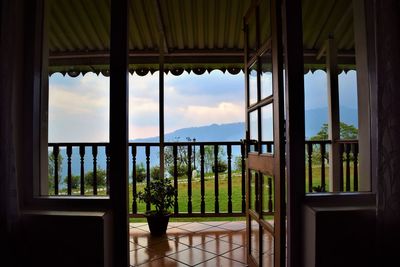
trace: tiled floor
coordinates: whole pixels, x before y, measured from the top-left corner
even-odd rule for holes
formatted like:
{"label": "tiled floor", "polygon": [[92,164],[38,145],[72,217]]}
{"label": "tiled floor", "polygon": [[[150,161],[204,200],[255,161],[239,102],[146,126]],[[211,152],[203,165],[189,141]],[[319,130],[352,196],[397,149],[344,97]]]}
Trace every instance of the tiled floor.
{"label": "tiled floor", "polygon": [[184,222],[180,223],[174,222],[169,223],[166,236],[155,238],[150,235],[147,223],[132,223],[130,231],[130,262],[131,266],[155,266],[159,267],[166,266],[210,266],[214,267],[221,266],[225,267],[234,266],[246,266],[246,257],[245,242],[246,238],[245,231],[246,224],[243,220],[238,222]]}

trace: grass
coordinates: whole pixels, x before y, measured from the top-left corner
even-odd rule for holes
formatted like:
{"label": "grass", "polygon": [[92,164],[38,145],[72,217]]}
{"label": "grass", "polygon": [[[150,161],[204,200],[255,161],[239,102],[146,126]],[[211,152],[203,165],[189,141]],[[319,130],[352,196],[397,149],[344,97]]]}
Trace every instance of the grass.
{"label": "grass", "polygon": [[[312,165],[312,178],[313,176],[312,183],[312,187],[315,187],[321,185],[321,169],[322,171],[321,165]],[[350,191],[353,192],[354,190],[354,166],[352,162],[350,165]],[[329,167],[325,165],[325,178],[326,190],[329,191]],[[305,185],[305,189],[307,193],[308,191],[308,183],[309,185],[308,176],[308,166],[306,166],[306,174],[305,179],[306,177]],[[345,166],[343,167],[344,175],[344,182],[343,180],[344,186],[344,191],[346,191],[345,189],[346,183],[346,179],[347,179],[345,171]]]}

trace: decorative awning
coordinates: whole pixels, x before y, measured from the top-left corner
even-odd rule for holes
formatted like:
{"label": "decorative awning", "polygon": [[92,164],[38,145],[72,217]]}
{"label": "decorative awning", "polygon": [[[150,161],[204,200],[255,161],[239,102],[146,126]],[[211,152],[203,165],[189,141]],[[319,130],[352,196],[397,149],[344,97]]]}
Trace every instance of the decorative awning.
{"label": "decorative awning", "polygon": [[[164,55],[165,71],[178,76],[185,71],[199,74],[217,69],[234,74],[239,73],[243,68],[243,50],[244,46],[243,29],[243,18],[251,3],[251,0],[144,0],[132,0],[129,12],[129,71],[141,75],[158,71],[161,46]],[[108,74],[110,31],[110,0],[58,0],[49,2],[48,14],[49,66],[50,75],[57,71],[72,77],[89,72]],[[325,40],[330,36],[334,37],[338,50],[338,63],[341,70],[355,69],[352,1],[342,0],[327,0],[323,1],[303,0],[303,26],[305,71],[325,68],[325,61],[323,54]],[[265,24],[260,25],[260,30],[268,34],[269,23],[267,19]],[[255,47],[255,39],[250,36],[249,47]],[[262,10],[260,16],[268,14],[268,10]]]}

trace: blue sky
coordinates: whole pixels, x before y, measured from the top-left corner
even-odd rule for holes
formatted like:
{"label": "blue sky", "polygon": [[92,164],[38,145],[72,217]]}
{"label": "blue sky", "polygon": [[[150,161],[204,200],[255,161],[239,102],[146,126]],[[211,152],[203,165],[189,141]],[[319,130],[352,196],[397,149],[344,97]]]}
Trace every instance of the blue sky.
{"label": "blue sky", "polygon": [[[216,70],[209,74],[199,75],[185,73],[179,76],[165,75],[165,132],[170,132],[182,128],[196,126],[244,121],[244,74],[233,75]],[[91,73],[73,78],[56,73],[50,77],[49,94],[49,142],[108,142],[109,100],[109,78]],[[129,75],[129,102],[130,106],[129,135],[130,139],[158,136],[158,71],[151,75],[149,74],[143,77],[135,75]],[[306,109],[322,108],[327,106],[326,75],[325,71],[316,71],[305,75],[305,101]],[[340,96],[340,105],[356,109],[357,104],[356,85],[356,71],[350,71],[346,74],[342,72],[339,76]]]}

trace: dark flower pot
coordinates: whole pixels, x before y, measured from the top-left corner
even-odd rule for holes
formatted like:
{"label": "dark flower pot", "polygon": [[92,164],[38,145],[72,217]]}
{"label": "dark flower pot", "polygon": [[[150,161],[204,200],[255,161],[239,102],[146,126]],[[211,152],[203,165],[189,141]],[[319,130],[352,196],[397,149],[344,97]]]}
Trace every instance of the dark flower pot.
{"label": "dark flower pot", "polygon": [[170,215],[168,214],[147,214],[146,216],[150,231],[151,235],[156,236],[161,236],[165,234],[166,234],[166,232],[169,220]]}

